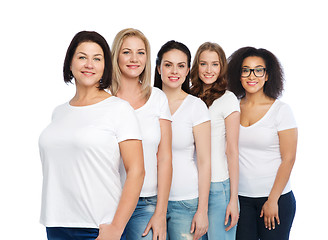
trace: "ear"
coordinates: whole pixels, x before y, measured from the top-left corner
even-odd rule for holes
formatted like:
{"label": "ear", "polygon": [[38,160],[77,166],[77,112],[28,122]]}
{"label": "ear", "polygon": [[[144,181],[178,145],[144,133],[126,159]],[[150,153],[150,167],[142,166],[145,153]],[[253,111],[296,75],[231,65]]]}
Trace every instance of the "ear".
{"label": "ear", "polygon": [[159,74],[160,76],[161,74],[160,66],[157,66],[157,70]]}

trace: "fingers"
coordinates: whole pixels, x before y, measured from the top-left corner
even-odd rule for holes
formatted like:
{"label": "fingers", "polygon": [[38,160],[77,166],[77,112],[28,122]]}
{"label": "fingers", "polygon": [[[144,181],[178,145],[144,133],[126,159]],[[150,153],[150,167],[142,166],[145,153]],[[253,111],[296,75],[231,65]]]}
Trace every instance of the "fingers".
{"label": "fingers", "polygon": [[190,228],[190,233],[193,233],[195,231],[195,227],[196,225],[195,221],[192,221],[191,230]]}
{"label": "fingers", "polygon": [[278,216],[274,216],[272,217],[264,217],[264,222],[265,228],[269,229],[270,230],[274,230],[276,227],[276,222],[279,226],[280,224],[280,220]]}
{"label": "fingers", "polygon": [[207,228],[196,228],[193,238],[193,240],[197,240],[203,236],[207,231]]}
{"label": "fingers", "polygon": [[149,232],[151,228],[151,224],[149,222],[147,226],[145,229],[144,233],[142,235],[143,237],[147,235]]}

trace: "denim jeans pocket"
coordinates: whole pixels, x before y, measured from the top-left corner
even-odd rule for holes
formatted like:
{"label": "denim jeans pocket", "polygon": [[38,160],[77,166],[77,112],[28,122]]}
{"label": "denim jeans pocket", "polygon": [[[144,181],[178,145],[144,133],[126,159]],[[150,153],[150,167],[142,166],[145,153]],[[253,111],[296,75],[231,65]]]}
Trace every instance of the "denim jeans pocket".
{"label": "denim jeans pocket", "polygon": [[157,196],[154,196],[150,197],[146,197],[145,200],[146,205],[152,205],[156,206],[157,202]]}
{"label": "denim jeans pocket", "polygon": [[198,198],[194,198],[196,199],[186,200],[179,201],[179,204],[185,208],[189,210],[196,211],[198,207]]}

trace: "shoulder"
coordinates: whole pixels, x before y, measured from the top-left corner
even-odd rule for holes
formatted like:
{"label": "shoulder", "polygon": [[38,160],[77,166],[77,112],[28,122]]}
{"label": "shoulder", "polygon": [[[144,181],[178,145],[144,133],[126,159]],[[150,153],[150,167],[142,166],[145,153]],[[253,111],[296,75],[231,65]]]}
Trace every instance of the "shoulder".
{"label": "shoulder", "polygon": [[274,104],[276,111],[280,112],[278,113],[285,112],[290,112],[292,111],[290,105],[282,101],[277,99],[274,103]]}
{"label": "shoulder", "polygon": [[197,97],[194,96],[190,94],[188,95],[186,100],[188,100],[191,104],[197,108],[198,107],[206,108],[207,110],[207,107],[204,101]]}
{"label": "shoulder", "polygon": [[163,91],[156,87],[152,87],[151,96],[150,98],[166,98],[166,95]]}
{"label": "shoulder", "polygon": [[227,112],[234,111],[240,111],[239,101],[235,95],[235,94],[230,91],[226,90],[226,91],[220,98],[216,99],[210,107],[211,110],[216,109],[218,109],[222,111],[229,111]]}

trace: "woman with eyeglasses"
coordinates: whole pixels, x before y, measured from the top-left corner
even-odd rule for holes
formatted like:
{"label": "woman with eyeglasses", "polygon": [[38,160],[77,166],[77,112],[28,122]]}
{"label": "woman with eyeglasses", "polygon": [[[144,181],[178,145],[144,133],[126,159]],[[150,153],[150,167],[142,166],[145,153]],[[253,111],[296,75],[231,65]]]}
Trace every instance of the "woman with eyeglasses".
{"label": "woman with eyeglasses", "polygon": [[265,49],[258,49],[251,47],[244,47],[234,52],[228,59],[228,87],[240,100],[241,115],[239,145],[239,163],[240,167],[239,186],[240,217],[238,223],[236,240],[254,240],[258,239],[265,240],[284,240],[289,239],[289,235],[296,209],[296,202],[291,187],[289,178],[296,158],[297,138],[297,126],[292,112],[289,106],[278,99],[283,90],[283,70],[277,58],[272,53]]}

